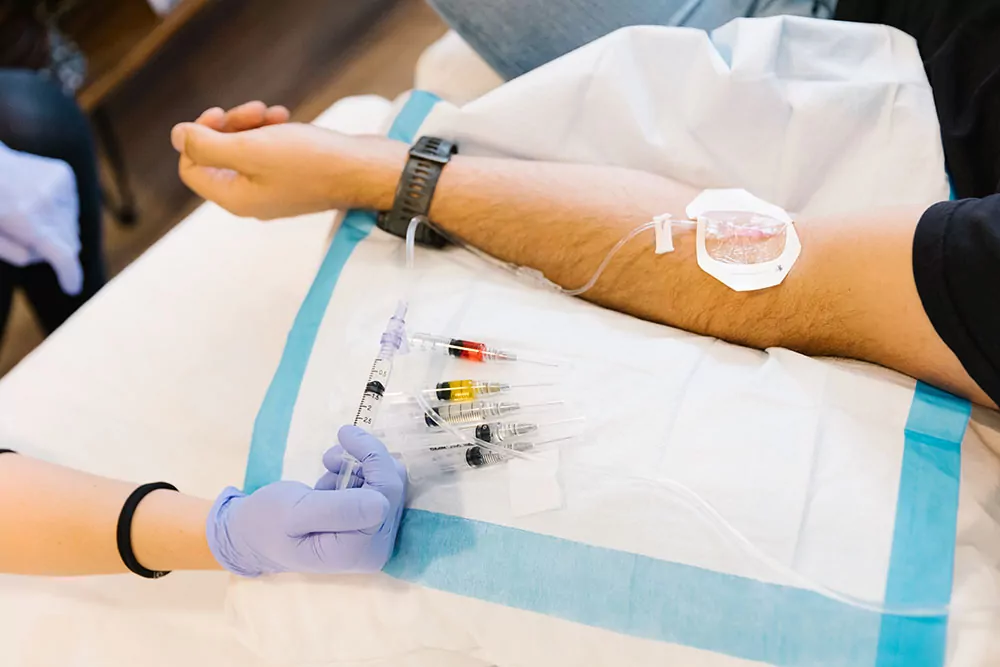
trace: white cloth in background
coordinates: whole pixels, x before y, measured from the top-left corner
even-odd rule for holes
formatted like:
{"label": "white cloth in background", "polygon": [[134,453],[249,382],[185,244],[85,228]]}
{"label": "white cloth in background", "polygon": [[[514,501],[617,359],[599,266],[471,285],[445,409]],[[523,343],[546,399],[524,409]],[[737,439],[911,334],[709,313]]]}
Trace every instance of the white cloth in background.
{"label": "white cloth in background", "polygon": [[60,286],[66,294],[77,295],[82,288],[83,274],[78,255],[80,250],[79,229],[79,204],[74,172],[64,161],[13,150],[0,142],[0,259],[16,266],[25,266],[41,262],[48,262],[55,271]]}
{"label": "white cloth in background", "polygon": [[623,165],[668,176],[702,188],[742,188],[795,214],[826,215],[894,204],[929,204],[949,198],[949,191],[933,98],[914,39],[897,30],[880,26],[783,17],[767,19],[737,19],[709,34],[698,29],[642,27],[620,30],[460,106],[438,105],[421,131],[438,132],[458,142],[464,155],[509,155],[531,159]]}

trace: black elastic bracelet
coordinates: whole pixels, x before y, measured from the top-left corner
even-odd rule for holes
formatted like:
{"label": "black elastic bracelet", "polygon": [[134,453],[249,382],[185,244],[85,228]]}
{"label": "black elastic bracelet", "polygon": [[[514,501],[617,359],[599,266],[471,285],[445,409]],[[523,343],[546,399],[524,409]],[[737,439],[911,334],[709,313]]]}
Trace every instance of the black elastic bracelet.
{"label": "black elastic bracelet", "polygon": [[168,490],[177,491],[177,487],[165,482],[157,482],[142,485],[135,489],[125,501],[118,519],[117,528],[117,545],[120,556],[123,562],[130,571],[144,578],[155,579],[169,574],[170,571],[156,571],[143,567],[138,561],[132,549],[131,536],[131,526],[134,513],[140,502],[150,493],[157,490]]}

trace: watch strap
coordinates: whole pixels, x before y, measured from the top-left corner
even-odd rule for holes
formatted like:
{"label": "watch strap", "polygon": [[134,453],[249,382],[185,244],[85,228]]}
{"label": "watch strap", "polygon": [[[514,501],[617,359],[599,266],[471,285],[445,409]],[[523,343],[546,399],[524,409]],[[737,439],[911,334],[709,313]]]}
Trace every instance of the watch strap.
{"label": "watch strap", "polygon": [[[380,215],[377,223],[380,228],[397,236],[405,237],[409,224],[414,217],[427,216],[436,186],[443,168],[457,150],[453,143],[439,138],[424,136],[409,150],[409,157],[398,184],[392,209]],[[416,243],[439,248],[447,244],[445,238],[426,225],[420,225],[416,232]]]}

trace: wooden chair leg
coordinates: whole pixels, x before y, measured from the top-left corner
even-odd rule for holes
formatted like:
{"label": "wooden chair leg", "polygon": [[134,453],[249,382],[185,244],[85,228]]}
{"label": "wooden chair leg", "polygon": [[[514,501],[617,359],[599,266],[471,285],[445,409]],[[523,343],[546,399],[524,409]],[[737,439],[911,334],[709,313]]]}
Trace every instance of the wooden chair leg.
{"label": "wooden chair leg", "polygon": [[117,206],[107,204],[110,211],[117,221],[124,226],[132,226],[137,222],[138,214],[134,196],[130,186],[124,158],[118,138],[106,109],[102,106],[98,106],[92,111],[91,115],[98,141],[111,169],[117,196]]}

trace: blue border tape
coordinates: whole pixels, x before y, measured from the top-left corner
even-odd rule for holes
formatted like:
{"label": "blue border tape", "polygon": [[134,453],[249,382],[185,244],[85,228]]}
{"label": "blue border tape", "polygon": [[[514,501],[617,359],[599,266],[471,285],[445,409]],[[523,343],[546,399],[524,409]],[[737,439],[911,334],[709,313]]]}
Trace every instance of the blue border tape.
{"label": "blue border tape", "polygon": [[[902,463],[893,542],[885,595],[886,605],[890,607],[939,607],[949,604],[951,597],[960,481],[961,445],[971,411],[969,402],[918,382],[905,429],[906,444]],[[948,616],[932,618],[912,618],[885,616],[882,621],[877,667],[939,667],[945,663]]]}
{"label": "blue border tape", "polygon": [[391,576],[428,587],[646,639],[668,642],[776,665],[808,665],[843,666],[872,665],[879,638],[879,614],[846,606],[804,589],[771,584],[737,576],[493,524],[419,510],[406,511],[398,534],[396,553],[384,570]]}
{"label": "blue border tape", "polygon": [[[814,593],[487,523],[411,509],[404,514],[395,555],[385,569],[392,576],[434,588],[635,636],[684,645],[777,665],[856,665],[938,667],[943,664],[948,618],[912,619],[881,616],[834,602]],[[907,424],[895,528],[885,599],[890,606],[943,606],[950,600],[956,526],[961,442],[970,412],[968,403],[918,382]],[[298,394],[321,322],[344,264],[375,223],[372,214],[352,210],[336,234],[294,322],[277,369],[255,421],[244,486],[248,493],[281,477],[288,434]],[[417,90],[394,121],[389,137],[410,142],[438,98]]]}
{"label": "blue border tape", "polygon": [[[334,237],[314,280],[295,318],[280,360],[254,423],[243,488],[246,494],[281,478],[289,430],[301,383],[325,312],[343,267],[358,243],[368,236],[375,222],[373,214],[355,210],[349,212]],[[439,97],[423,91],[414,91],[394,121],[388,134],[389,138],[410,142]]]}

